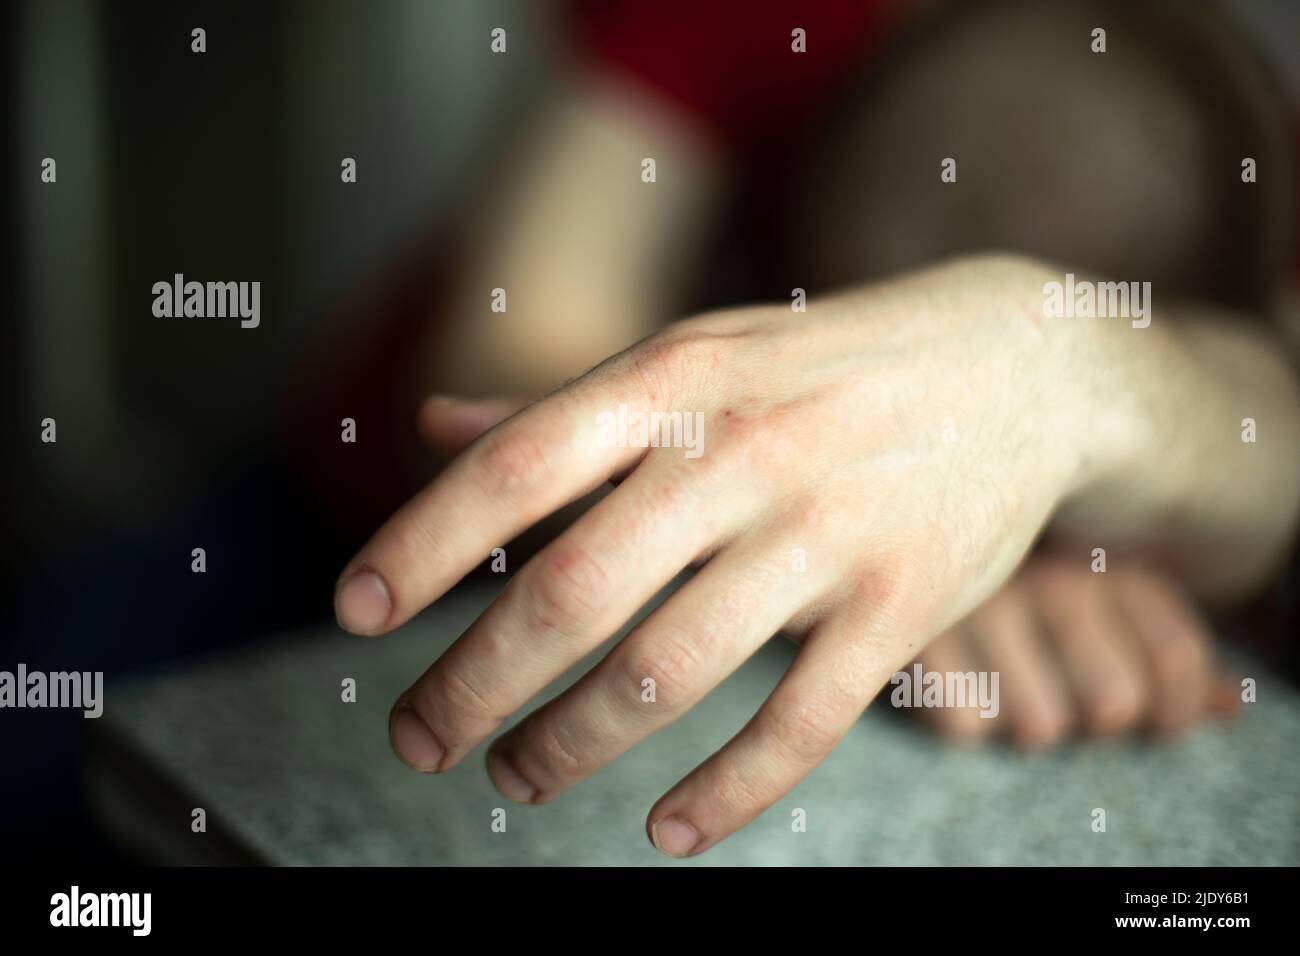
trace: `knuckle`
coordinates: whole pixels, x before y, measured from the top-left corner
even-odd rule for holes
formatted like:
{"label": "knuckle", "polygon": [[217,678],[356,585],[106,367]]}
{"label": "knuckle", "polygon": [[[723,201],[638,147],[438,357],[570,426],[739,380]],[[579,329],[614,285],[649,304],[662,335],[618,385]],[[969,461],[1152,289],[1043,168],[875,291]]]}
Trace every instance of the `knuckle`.
{"label": "knuckle", "polygon": [[631,352],[630,357],[633,371],[640,383],[649,402],[670,405],[674,397],[682,392],[685,385],[701,374],[710,371],[719,360],[717,337],[698,328],[680,328],[664,332],[648,340]]}
{"label": "knuckle", "polygon": [[700,510],[692,505],[699,499],[699,491],[696,485],[695,475],[676,471],[670,471],[664,475],[656,476],[653,483],[643,488],[641,497],[631,499],[624,510],[626,533],[631,541],[638,542],[651,538],[665,522],[676,522],[689,531]]}
{"label": "knuckle", "polygon": [[525,736],[525,751],[537,767],[552,780],[585,776],[587,762],[580,747],[553,720],[534,720],[529,722]]}
{"label": "knuckle", "polygon": [[1094,693],[1089,702],[1092,721],[1096,729],[1103,733],[1112,733],[1132,726],[1138,719],[1141,713],[1141,701],[1137,693],[1116,687],[1108,687]]}
{"label": "knuckle", "polygon": [[676,367],[692,364],[712,364],[712,360],[718,353],[718,336],[700,328],[686,327],[672,330],[653,340],[652,354],[671,366]]}
{"label": "knuckle", "polygon": [[923,575],[909,560],[897,557],[879,563],[867,573],[865,601],[874,616],[877,630],[895,631],[927,606],[927,601],[934,596]]}
{"label": "knuckle", "polygon": [[486,437],[478,461],[478,470],[483,484],[492,494],[518,494],[540,486],[547,480],[550,470],[539,443],[521,429],[507,428],[490,432]]}
{"label": "knuckle", "polygon": [[1201,665],[1200,655],[1194,643],[1189,640],[1169,639],[1161,642],[1152,649],[1150,658],[1153,675],[1163,684],[1180,683],[1196,675]]}
{"label": "knuckle", "polygon": [[1063,714],[1057,714],[1041,709],[1027,709],[1014,715],[1014,736],[1022,746],[1033,747],[1048,746],[1057,742],[1064,736],[1067,728],[1067,720]]}
{"label": "knuckle", "polygon": [[815,499],[802,503],[796,510],[792,518],[792,531],[798,536],[799,540],[814,541],[826,539],[835,530],[836,510],[834,506],[822,499]]}
{"label": "knuckle", "polygon": [[473,725],[499,722],[503,717],[484,691],[477,688],[471,680],[454,668],[436,669],[420,690],[427,702],[428,711],[442,715],[446,721],[462,725]]}
{"label": "knuckle", "polygon": [[698,673],[699,655],[687,637],[661,634],[647,641],[628,656],[625,666],[626,676],[639,688],[647,678],[653,681],[658,701],[671,706],[680,705],[688,699],[693,674]]}
{"label": "knuckle", "polygon": [[592,619],[597,613],[602,595],[608,591],[608,580],[598,561],[581,546],[560,540],[555,542],[536,558],[537,566],[530,578],[529,594],[533,611],[543,628],[549,630],[567,630]]}
{"label": "knuckle", "polygon": [[826,698],[809,696],[774,708],[768,721],[767,729],[773,739],[782,750],[802,763],[815,762],[832,749],[839,736],[836,710]]}

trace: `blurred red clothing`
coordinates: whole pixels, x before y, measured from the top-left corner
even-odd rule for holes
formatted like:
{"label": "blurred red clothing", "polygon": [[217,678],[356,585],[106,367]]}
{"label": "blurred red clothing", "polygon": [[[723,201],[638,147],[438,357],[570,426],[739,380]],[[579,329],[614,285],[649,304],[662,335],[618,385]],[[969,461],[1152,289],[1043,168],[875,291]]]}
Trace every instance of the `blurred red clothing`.
{"label": "blurred red clothing", "polygon": [[[907,0],[821,0],[811,3],[788,0],[748,0],[744,2],[699,2],[695,0],[632,0],[614,3],[603,0],[577,0],[573,9],[574,30],[587,57],[603,69],[623,75],[658,94],[696,121],[702,132],[728,146],[752,146],[775,135],[790,141],[798,128],[814,120],[826,102],[881,46]],[[795,30],[802,30],[803,53],[794,52]]]}

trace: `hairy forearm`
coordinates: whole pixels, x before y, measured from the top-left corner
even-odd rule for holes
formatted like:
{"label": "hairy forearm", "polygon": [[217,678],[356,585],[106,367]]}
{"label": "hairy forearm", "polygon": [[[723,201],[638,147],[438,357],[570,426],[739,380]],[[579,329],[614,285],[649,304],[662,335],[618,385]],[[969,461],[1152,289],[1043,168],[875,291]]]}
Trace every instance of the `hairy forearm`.
{"label": "hairy forearm", "polygon": [[1074,381],[1089,450],[1096,449],[1095,469],[1059,510],[1052,529],[1068,538],[1118,554],[1135,553],[1171,568],[1204,600],[1229,603],[1259,587],[1289,548],[1300,512],[1300,386],[1280,340],[1262,321],[1191,305],[1161,304],[1157,289],[1149,327],[1136,328],[1124,318],[1056,318],[1043,321],[1062,324],[1079,356]]}

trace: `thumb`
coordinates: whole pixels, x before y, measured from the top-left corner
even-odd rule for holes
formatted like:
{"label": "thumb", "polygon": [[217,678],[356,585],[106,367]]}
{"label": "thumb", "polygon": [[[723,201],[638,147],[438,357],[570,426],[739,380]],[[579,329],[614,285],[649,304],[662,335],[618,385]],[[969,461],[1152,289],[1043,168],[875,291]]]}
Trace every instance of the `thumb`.
{"label": "thumb", "polygon": [[499,397],[484,399],[464,399],[452,396],[438,395],[425,399],[418,413],[416,427],[421,441],[434,452],[450,460],[482,434],[529,404],[531,400],[520,397]]}

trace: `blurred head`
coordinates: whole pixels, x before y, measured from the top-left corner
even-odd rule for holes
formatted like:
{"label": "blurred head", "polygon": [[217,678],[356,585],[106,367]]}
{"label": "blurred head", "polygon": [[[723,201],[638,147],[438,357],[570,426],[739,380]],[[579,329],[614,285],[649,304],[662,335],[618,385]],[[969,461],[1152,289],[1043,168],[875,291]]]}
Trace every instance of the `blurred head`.
{"label": "blurred head", "polygon": [[[993,248],[1025,252],[1115,279],[1148,281],[1164,291],[1239,306],[1263,306],[1288,262],[1294,216],[1291,141],[1285,99],[1248,44],[1216,5],[1163,0],[1138,4],[1109,0],[1064,4],[1000,0],[940,5],[846,100],[817,152],[793,234],[799,265],[820,290],[867,279],[950,255]],[[1258,183],[1242,183],[1242,158],[1257,160]],[[941,162],[956,160],[956,182],[940,181]],[[1106,52],[1093,52],[1093,30],[1105,29]]]}

